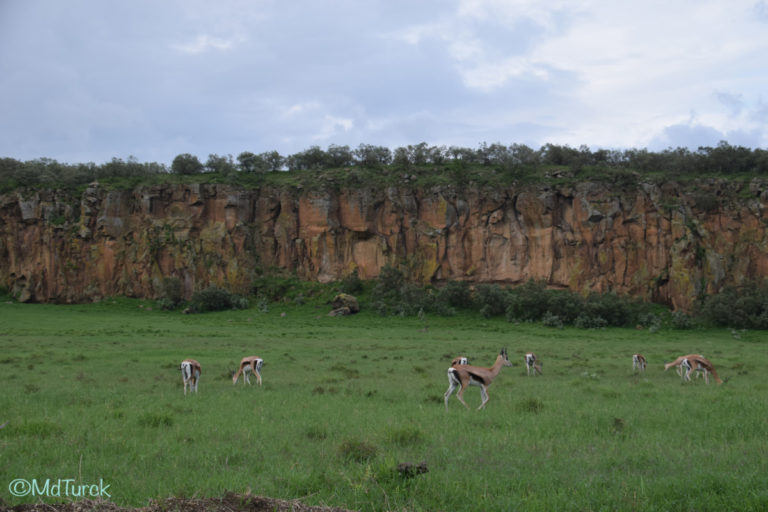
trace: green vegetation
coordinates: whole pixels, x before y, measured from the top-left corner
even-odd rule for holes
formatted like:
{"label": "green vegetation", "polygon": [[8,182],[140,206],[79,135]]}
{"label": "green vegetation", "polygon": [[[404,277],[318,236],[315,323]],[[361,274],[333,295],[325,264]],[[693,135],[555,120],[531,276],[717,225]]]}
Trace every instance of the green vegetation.
{"label": "green vegetation", "polygon": [[[702,296],[694,312],[690,314],[681,311],[671,312],[662,306],[637,300],[613,292],[581,294],[568,290],[548,289],[545,282],[532,280],[515,287],[503,287],[497,284],[480,284],[471,289],[468,282],[447,282],[443,287],[425,286],[407,281],[403,273],[397,268],[388,265],[383,267],[376,281],[367,283],[361,281],[355,272],[339,283],[338,290],[359,295],[363,308],[371,310],[382,316],[422,317],[426,314],[447,317],[462,313],[488,318],[501,317],[512,323],[540,322],[549,327],[573,326],[588,329],[611,327],[641,327],[656,331],[663,327],[685,330],[700,326],[714,326],[755,329],[768,329],[768,282],[750,281],[739,287],[727,287],[719,294]],[[253,286],[255,294],[273,301],[301,303],[308,297],[328,303],[337,288],[332,284],[305,283],[295,278],[263,276]]]}
{"label": "green vegetation", "polygon": [[[344,188],[391,186],[424,187],[446,185],[506,186],[530,182],[552,182],[605,181],[623,187],[636,185],[641,178],[680,181],[704,177],[739,179],[768,176],[768,150],[734,146],[722,141],[717,147],[701,147],[696,151],[678,148],[655,152],[644,150],[593,150],[584,145],[578,148],[548,144],[536,150],[520,144],[482,144],[477,148],[430,146],[426,143],[397,148],[393,151],[385,147],[363,144],[354,150],[347,146],[330,145],[326,150],[316,146],[287,157],[272,150],[258,154],[246,151],[236,157],[211,154],[203,164],[197,156],[186,153],[176,156],[170,166],[160,163],[141,163],[131,156],[126,160],[115,158],[104,164],[87,163],[67,164],[44,158],[24,162],[9,158],[0,158],[0,193],[23,187],[52,188],[78,188],[96,180],[106,186],[125,188],[160,183],[224,183],[249,188],[267,185]],[[704,208],[717,207],[716,198],[702,194],[696,201]]]}
{"label": "green vegetation", "polygon": [[[503,314],[488,318],[461,308],[452,316],[380,316],[369,308],[350,317],[329,317],[322,292],[298,306],[294,301],[270,302],[267,312],[256,308],[192,315],[159,309],[152,302],[113,298],[96,304],[64,306],[0,303],[0,426],[0,497],[9,505],[38,500],[11,496],[7,487],[13,479],[73,479],[79,484],[108,484],[112,502],[140,507],[151,497],[219,496],[228,490],[364,510],[765,510],[768,506],[764,477],[768,468],[764,453],[768,409],[764,371],[768,361],[763,332],[707,329],[555,329],[531,322],[509,323]],[[465,410],[454,397],[445,411],[446,367],[455,355],[467,355],[473,364],[490,365],[501,347],[507,347],[514,367],[504,369],[490,388],[490,402],[484,411]],[[727,383],[706,386],[701,379],[685,384],[673,371],[663,372],[663,364],[682,353],[704,353]],[[264,387],[232,385],[229,372],[245,354],[264,357]],[[184,397],[178,364],[187,356],[202,362],[200,393]],[[526,378],[521,356],[532,349],[544,364],[542,377]],[[631,372],[631,354],[642,351],[650,363],[645,376]],[[425,462],[428,472],[398,473],[397,464]],[[479,405],[479,391],[472,387],[464,396],[471,407]],[[457,304],[468,299],[460,285],[454,289]],[[309,290],[287,288],[294,297]],[[372,283],[364,283],[364,294],[371,294]]]}
{"label": "green vegetation", "polygon": [[[663,327],[684,330],[699,327],[729,327],[739,329],[768,329],[768,282],[747,281],[741,287],[729,286],[716,294],[702,296],[691,314],[680,311],[671,312],[663,306],[638,300],[612,292],[582,294],[568,290],[548,289],[545,282],[532,280],[515,287],[503,287],[497,284],[480,284],[471,288],[468,282],[454,281],[439,287],[408,282],[401,270],[388,265],[383,267],[376,281],[362,282],[355,271],[339,283],[306,282],[280,271],[264,272],[252,284],[252,300],[261,311],[268,311],[271,303],[302,305],[308,303],[318,307],[330,303],[337,292],[356,294],[363,308],[383,316],[416,317],[422,318],[426,315],[448,317],[461,314],[485,318],[503,317],[510,323],[538,322],[548,327],[560,328],[567,326],[589,329],[612,327],[643,327],[655,332]],[[163,281],[164,296],[158,302],[159,307],[170,310],[179,309],[192,313],[248,308],[250,300],[214,286],[197,293],[188,303],[181,300],[179,279],[169,278]]]}
{"label": "green vegetation", "polygon": [[196,313],[216,311],[221,311],[231,309],[248,309],[248,299],[235,295],[226,290],[213,286],[194,294],[191,301],[188,311]]}

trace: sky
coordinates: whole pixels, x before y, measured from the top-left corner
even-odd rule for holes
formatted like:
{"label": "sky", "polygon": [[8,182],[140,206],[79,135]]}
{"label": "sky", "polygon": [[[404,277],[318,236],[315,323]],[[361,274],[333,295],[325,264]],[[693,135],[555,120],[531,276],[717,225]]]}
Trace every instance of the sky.
{"label": "sky", "polygon": [[752,148],[768,148],[768,0],[570,0],[129,0],[0,0],[0,156],[28,160],[44,157],[68,163],[103,163],[117,158],[169,164],[177,154],[190,153],[205,161],[208,156],[276,151],[285,156],[316,146],[372,144],[394,148],[421,143],[476,148],[483,143],[524,144],[536,149],[548,143],[598,149],[667,148],[715,146],[721,141]]}

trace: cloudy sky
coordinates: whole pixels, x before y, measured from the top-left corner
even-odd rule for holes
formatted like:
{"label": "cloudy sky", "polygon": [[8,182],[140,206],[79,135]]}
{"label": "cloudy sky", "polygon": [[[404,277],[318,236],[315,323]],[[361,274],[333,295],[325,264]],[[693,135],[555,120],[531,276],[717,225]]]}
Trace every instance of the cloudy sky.
{"label": "cloudy sky", "polygon": [[481,143],[526,144],[536,149],[547,143],[610,149],[715,146],[720,140],[753,148],[768,146],[768,0],[570,0],[129,0],[0,0],[0,156],[27,160],[45,156],[65,162],[104,162],[116,157],[170,163],[176,154],[193,153],[204,161],[210,153],[223,155],[276,150],[285,156],[313,146],[374,144],[394,148],[424,141],[431,145],[476,147]]}

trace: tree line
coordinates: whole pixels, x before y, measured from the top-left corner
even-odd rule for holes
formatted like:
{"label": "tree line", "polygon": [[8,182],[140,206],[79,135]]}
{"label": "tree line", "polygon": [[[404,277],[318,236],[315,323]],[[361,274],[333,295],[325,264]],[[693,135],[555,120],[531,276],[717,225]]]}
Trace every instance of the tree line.
{"label": "tree line", "polygon": [[28,186],[74,186],[107,178],[131,178],[137,180],[162,175],[178,175],[185,176],[209,173],[227,176],[262,174],[279,171],[318,171],[336,169],[387,169],[412,171],[427,170],[466,169],[524,172],[532,173],[540,169],[558,167],[579,173],[590,170],[629,171],[648,174],[659,173],[673,177],[712,175],[724,176],[768,175],[768,150],[731,145],[723,141],[714,147],[700,147],[695,151],[680,147],[653,152],[646,149],[594,150],[584,145],[574,148],[567,145],[547,144],[537,149],[521,144],[482,143],[476,148],[437,146],[424,142],[391,150],[383,146],[360,144],[356,149],[346,145],[329,145],[325,150],[317,145],[286,157],[275,151],[256,153],[245,151],[236,156],[212,154],[204,161],[189,153],[178,154],[169,165],[155,162],[139,162],[134,156],[127,159],[114,158],[104,164],[86,163],[69,164],[46,158],[22,161],[11,158],[0,158],[0,192]]}

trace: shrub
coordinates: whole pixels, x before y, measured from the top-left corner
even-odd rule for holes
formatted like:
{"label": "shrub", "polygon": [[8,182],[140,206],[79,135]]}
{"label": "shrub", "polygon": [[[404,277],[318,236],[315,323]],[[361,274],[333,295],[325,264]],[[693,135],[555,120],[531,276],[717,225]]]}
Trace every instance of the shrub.
{"label": "shrub", "polygon": [[274,276],[266,275],[268,276],[262,276],[254,280],[251,286],[252,295],[262,296],[271,301],[278,301],[283,299],[291,289],[295,289],[298,283],[298,279],[290,277]]}
{"label": "shrub", "polygon": [[638,316],[638,323],[641,327],[648,328],[652,332],[657,332],[661,328],[662,322],[661,318],[657,315],[653,313],[649,312],[647,313],[643,313]]}
{"label": "shrub", "polygon": [[438,294],[432,294],[422,286],[412,283],[406,283],[403,275],[399,270],[386,265],[381,272],[371,295],[373,310],[382,315],[414,316],[427,311],[449,316],[456,313],[453,309],[437,300]]}
{"label": "shrub", "polygon": [[544,283],[545,282],[530,280],[528,282],[514,289],[509,292],[508,303],[506,310],[507,319],[511,321],[514,320],[522,320],[535,321],[540,320],[548,309],[548,293]]}
{"label": "shrub", "polygon": [[507,305],[508,293],[497,284],[490,285],[486,284],[482,284],[477,286],[474,297],[476,305],[478,306],[483,317],[488,318],[503,314],[507,309]]}
{"label": "shrub", "polygon": [[382,299],[386,297],[399,294],[399,291],[405,283],[405,279],[401,271],[389,265],[385,265],[381,270],[377,280],[377,283],[372,292],[372,297],[375,299]]}
{"label": "shrub", "polygon": [[584,308],[584,300],[579,294],[566,290],[549,290],[547,298],[547,311],[559,317],[564,324],[572,324]]}
{"label": "shrub", "polygon": [[594,329],[603,328],[607,326],[608,322],[601,317],[597,316],[591,316],[587,314],[582,313],[575,319],[574,324],[576,327],[586,329]]}
{"label": "shrub", "polygon": [[434,302],[433,306],[434,313],[440,316],[447,317],[456,315],[456,308],[452,307],[445,302],[439,299],[439,296]]}
{"label": "shrub", "polygon": [[399,302],[396,307],[396,313],[402,316],[413,316],[424,310],[430,310],[432,305],[431,297],[424,288],[412,283],[408,283],[403,285],[399,291]]}
{"label": "shrub", "polygon": [[586,316],[596,319],[599,318],[607,325],[619,327],[631,324],[632,316],[629,301],[626,297],[620,296],[614,292],[603,293],[605,294],[592,293],[588,296],[584,306],[585,308]]}
{"label": "shrub", "polygon": [[246,309],[248,306],[248,302],[245,298],[235,295],[228,291],[214,286],[212,286],[204,290],[196,293],[192,298],[191,310],[195,312],[218,311],[230,309]]}
{"label": "shrub", "polygon": [[671,316],[671,324],[673,328],[683,330],[688,329],[692,329],[694,326],[694,319],[689,315],[681,311],[674,311]]}
{"label": "shrub", "polygon": [[341,292],[349,294],[355,294],[360,292],[363,288],[362,282],[359,277],[357,269],[356,268],[353,272],[343,279],[341,283],[339,288]]}
{"label": "shrub", "polygon": [[560,317],[551,313],[551,312],[547,311],[542,318],[542,322],[544,326],[556,328],[563,328],[564,324]]}
{"label": "shrub", "polygon": [[176,277],[166,277],[162,280],[160,288],[161,297],[159,304],[162,309],[173,309],[179,305],[183,300],[183,287],[180,279]]}
{"label": "shrub", "polygon": [[468,283],[464,281],[451,281],[438,291],[436,301],[436,303],[444,304],[451,307],[460,308],[469,308],[473,305],[471,291]]}
{"label": "shrub", "polygon": [[741,286],[732,286],[726,287],[717,294],[706,298],[701,310],[701,314],[704,319],[716,325],[738,328],[768,329],[768,286],[754,282],[749,282]]}

